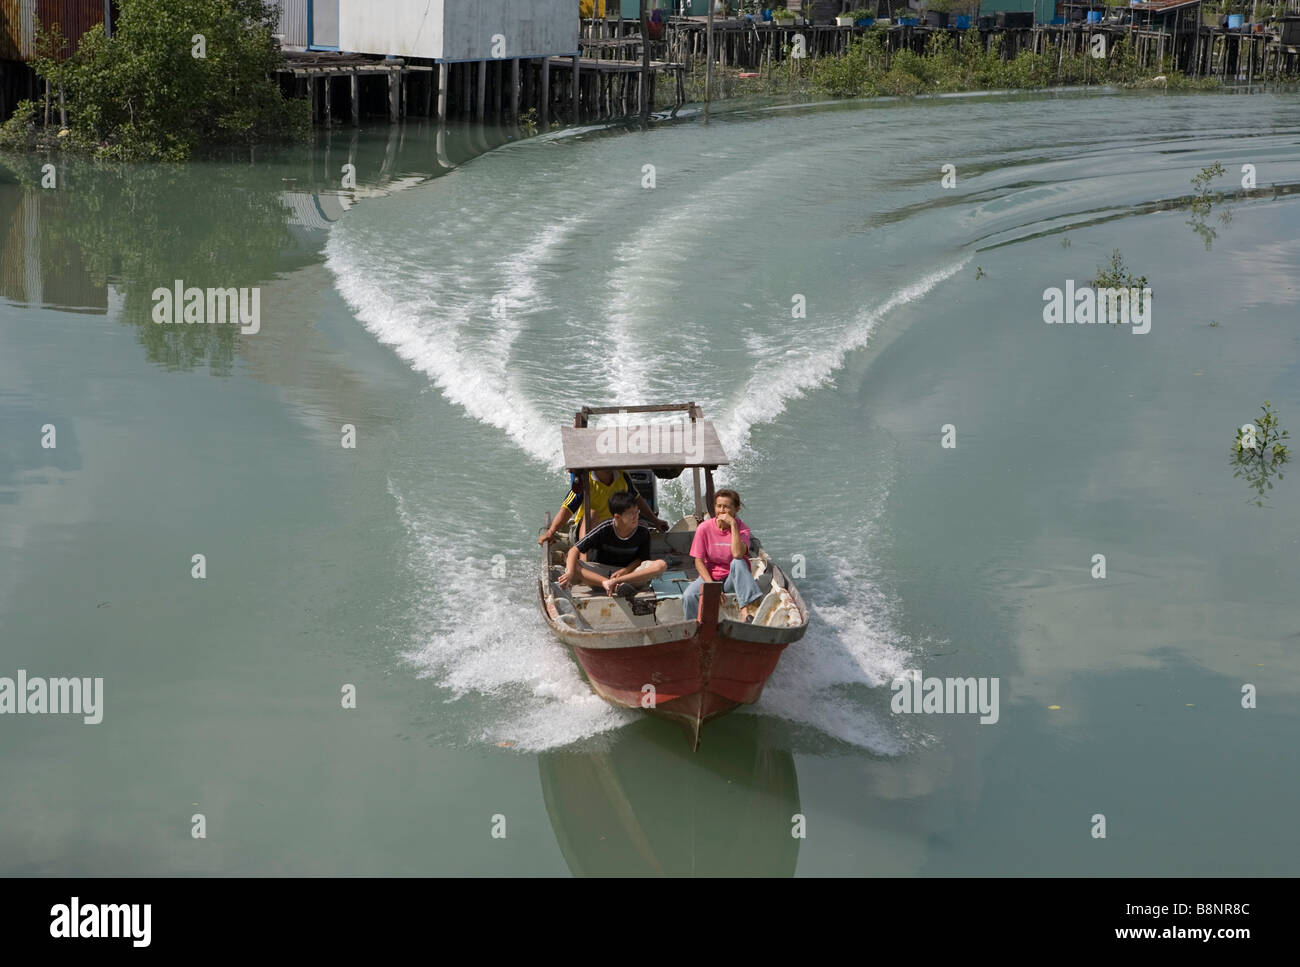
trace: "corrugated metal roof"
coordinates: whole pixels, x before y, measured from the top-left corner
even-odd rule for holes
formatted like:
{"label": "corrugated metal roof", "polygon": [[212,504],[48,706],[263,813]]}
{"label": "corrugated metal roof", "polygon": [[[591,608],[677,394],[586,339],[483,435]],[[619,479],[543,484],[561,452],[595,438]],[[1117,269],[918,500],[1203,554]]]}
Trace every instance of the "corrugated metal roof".
{"label": "corrugated metal roof", "polygon": [[35,36],[38,25],[46,28],[57,23],[69,43],[63,53],[65,57],[75,53],[80,39],[87,30],[104,21],[104,0],[0,0],[0,59],[28,61],[35,55]]}
{"label": "corrugated metal roof", "polygon": [[94,26],[104,22],[104,0],[38,0],[36,13],[39,24],[47,27],[54,23],[58,23],[64,36],[70,41],[64,52],[64,57],[75,53],[82,35]]}
{"label": "corrugated metal roof", "polygon": [[284,36],[283,46],[305,48],[308,42],[307,16],[308,12],[308,0],[279,0],[280,18],[276,32]]}
{"label": "corrugated metal roof", "polygon": [[1137,11],[1145,10],[1163,13],[1181,8],[1200,5],[1203,0],[1147,0],[1143,3],[1138,0],[1130,0],[1130,8]]}
{"label": "corrugated metal roof", "polygon": [[23,60],[30,56],[33,38],[35,10],[35,0],[0,0],[0,59],[9,60]]}

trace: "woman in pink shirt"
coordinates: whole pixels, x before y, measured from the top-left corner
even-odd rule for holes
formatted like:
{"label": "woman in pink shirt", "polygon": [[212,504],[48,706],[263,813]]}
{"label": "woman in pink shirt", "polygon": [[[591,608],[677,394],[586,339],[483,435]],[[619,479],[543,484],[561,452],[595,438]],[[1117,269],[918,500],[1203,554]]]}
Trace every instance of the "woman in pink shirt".
{"label": "woman in pink shirt", "polygon": [[691,583],[682,594],[686,620],[698,619],[699,599],[703,581],[724,581],[724,592],[735,593],[744,621],[751,622],[755,603],[764,596],[752,576],[748,560],[751,532],[735,515],[742,506],[738,492],[731,489],[720,489],[715,494],[714,516],[704,520],[698,527],[690,550],[699,578]]}

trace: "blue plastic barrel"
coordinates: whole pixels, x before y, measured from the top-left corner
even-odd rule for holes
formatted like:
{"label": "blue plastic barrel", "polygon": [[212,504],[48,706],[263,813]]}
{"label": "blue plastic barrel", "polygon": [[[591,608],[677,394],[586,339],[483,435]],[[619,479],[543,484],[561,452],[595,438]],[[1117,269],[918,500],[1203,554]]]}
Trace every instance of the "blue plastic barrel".
{"label": "blue plastic barrel", "polygon": [[1089,11],[1087,14],[1087,23],[1100,23],[1102,20],[1102,11]]}
{"label": "blue plastic barrel", "polygon": [[1243,14],[1228,14],[1228,29],[1241,29],[1243,25]]}
{"label": "blue plastic barrel", "polygon": [[956,28],[962,30],[970,29],[971,25],[971,15],[956,15]]}

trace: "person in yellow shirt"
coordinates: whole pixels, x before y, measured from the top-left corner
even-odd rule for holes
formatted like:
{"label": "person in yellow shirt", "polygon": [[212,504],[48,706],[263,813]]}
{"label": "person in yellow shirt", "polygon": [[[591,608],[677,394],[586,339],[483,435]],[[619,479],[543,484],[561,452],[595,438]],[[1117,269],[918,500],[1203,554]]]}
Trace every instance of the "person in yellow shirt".
{"label": "person in yellow shirt", "polygon": [[[609,507],[609,499],[615,492],[626,491],[632,493],[642,514],[658,531],[667,531],[669,524],[657,517],[643,497],[637,491],[623,470],[603,469],[587,472],[587,488],[591,495],[593,515],[593,526],[613,517]],[[579,521],[579,539],[585,535],[585,508],[581,493],[575,488],[571,489],[545,533],[538,538],[538,545],[550,542],[558,530],[574,518]]]}

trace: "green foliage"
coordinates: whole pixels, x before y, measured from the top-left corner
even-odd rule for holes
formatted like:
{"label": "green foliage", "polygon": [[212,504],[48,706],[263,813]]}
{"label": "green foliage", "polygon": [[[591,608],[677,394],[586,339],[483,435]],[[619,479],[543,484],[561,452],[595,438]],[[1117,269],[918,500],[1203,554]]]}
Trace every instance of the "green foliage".
{"label": "green foliage", "polygon": [[1266,400],[1262,408],[1262,415],[1254,419],[1255,431],[1255,447],[1244,446],[1245,438],[1242,428],[1237,429],[1234,451],[1248,459],[1264,459],[1265,455],[1271,453],[1274,460],[1286,461],[1290,454],[1289,448],[1280,441],[1289,438],[1289,431],[1281,429],[1279,417],[1272,411],[1270,402]]}
{"label": "green foliage", "polygon": [[1279,419],[1271,409],[1271,404],[1266,400],[1262,408],[1263,414],[1255,419],[1255,444],[1253,448],[1244,446],[1246,439],[1240,427],[1237,431],[1232,462],[1235,466],[1233,478],[1245,480],[1255,492],[1255,505],[1261,507],[1266,496],[1265,491],[1273,489],[1272,478],[1283,479],[1282,468],[1290,457],[1289,448],[1281,441],[1289,437],[1288,431],[1280,429]]}
{"label": "green foliage", "polygon": [[855,41],[842,56],[818,59],[817,85],[821,93],[843,97],[868,96],[879,93],[910,94],[996,89],[1038,89],[1058,85],[1091,84],[1137,85],[1142,77],[1132,45],[1125,39],[1112,46],[1106,58],[1093,58],[1089,51],[1061,54],[1053,47],[1039,53],[1024,50],[1013,59],[1003,60],[1000,35],[994,37],[990,49],[985,50],[978,37],[961,37],[956,41],[948,31],[932,33],[923,56],[904,49],[887,55],[882,32],[871,31]]}
{"label": "green foliage", "polygon": [[1097,288],[1130,288],[1145,289],[1149,283],[1146,276],[1137,277],[1130,273],[1125,265],[1120,251],[1116,249],[1112,251],[1111,263],[1109,267],[1099,267],[1097,277],[1092,280],[1090,284]]}
{"label": "green foliage", "polygon": [[[1206,224],[1205,217],[1211,210],[1214,204],[1222,199],[1222,194],[1209,191],[1210,182],[1215,178],[1225,174],[1225,167],[1217,161],[1212,165],[1207,166],[1190,179],[1196,193],[1186,207],[1193,213],[1187,224],[1203,239],[1207,251],[1211,249],[1218,233],[1216,229]],[[1231,222],[1231,211],[1226,209],[1219,216],[1220,222],[1226,226]]]}
{"label": "green foliage", "polygon": [[1197,192],[1190,206],[1192,211],[1203,214],[1208,212],[1217,196],[1211,193],[1208,186],[1214,178],[1225,174],[1225,169],[1223,165],[1216,161],[1213,165],[1205,167],[1196,175],[1192,177],[1191,182]]}
{"label": "green foliage", "polygon": [[[306,134],[310,127],[307,103],[284,98],[272,73],[281,61],[271,35],[278,16],[275,6],[265,0],[122,0],[112,39],[98,25],[82,36],[76,55],[61,63],[54,57],[60,38],[53,32],[34,65],[39,74],[66,93],[69,122],[77,142],[93,144],[101,156],[118,159],[183,160],[202,146]],[[197,56],[195,34],[203,36],[204,56]]]}
{"label": "green foliage", "polygon": [[0,147],[9,148],[30,148],[34,146],[36,138],[36,129],[38,118],[38,106],[30,100],[20,100],[17,105],[15,112],[0,128]]}

